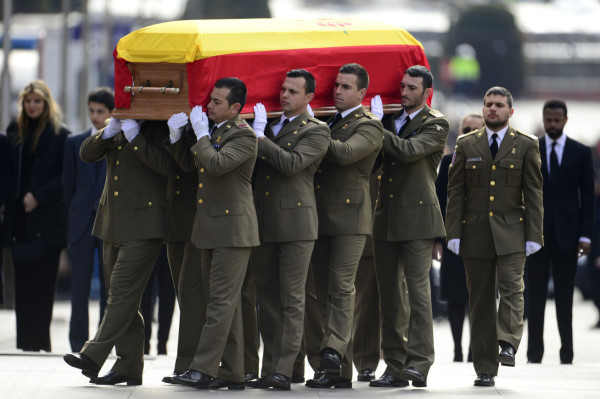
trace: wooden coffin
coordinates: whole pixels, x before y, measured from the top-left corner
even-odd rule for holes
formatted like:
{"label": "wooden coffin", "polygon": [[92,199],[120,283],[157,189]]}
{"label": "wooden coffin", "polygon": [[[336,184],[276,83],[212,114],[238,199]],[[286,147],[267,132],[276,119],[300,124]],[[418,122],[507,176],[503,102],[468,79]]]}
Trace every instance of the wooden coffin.
{"label": "wooden coffin", "polygon": [[370,84],[363,105],[368,106],[373,95],[381,95],[385,113],[394,112],[400,108],[400,82],[405,69],[413,65],[429,65],[421,44],[403,29],[377,22],[359,19],[346,18],[340,19],[300,20],[266,19],[177,21],[154,25],[135,31],[121,39],[115,50],[115,117],[164,121],[177,112],[190,112],[194,105],[206,106],[215,81],[224,77],[234,76],[243,80],[248,88],[248,100],[242,111],[242,117],[253,118],[252,108],[258,101],[264,104],[270,118],[280,115],[279,89],[287,71],[298,68],[306,69],[314,75],[317,81],[317,88],[311,105],[316,116],[326,116],[335,112],[332,99],[333,85],[339,67],[346,63],[355,62],[365,66],[370,76]]}

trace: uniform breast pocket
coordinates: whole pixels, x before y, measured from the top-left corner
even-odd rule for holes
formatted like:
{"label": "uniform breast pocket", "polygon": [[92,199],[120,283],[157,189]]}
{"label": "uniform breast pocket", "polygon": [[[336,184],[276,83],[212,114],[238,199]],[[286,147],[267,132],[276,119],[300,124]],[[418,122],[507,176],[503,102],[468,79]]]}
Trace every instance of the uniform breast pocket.
{"label": "uniform breast pocket", "polygon": [[467,185],[474,187],[486,185],[486,180],[483,175],[488,167],[488,162],[480,159],[468,159],[465,163],[465,167],[466,181]]}
{"label": "uniform breast pocket", "polygon": [[506,185],[511,186],[517,185],[521,184],[522,176],[522,160],[516,159],[504,159],[499,162],[499,166],[501,170],[506,176]]}

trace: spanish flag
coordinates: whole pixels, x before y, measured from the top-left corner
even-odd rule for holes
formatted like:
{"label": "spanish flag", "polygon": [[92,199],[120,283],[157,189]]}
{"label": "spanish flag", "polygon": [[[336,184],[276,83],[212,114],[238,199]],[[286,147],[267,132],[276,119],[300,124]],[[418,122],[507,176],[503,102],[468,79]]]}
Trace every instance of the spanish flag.
{"label": "spanish flag", "polygon": [[379,94],[384,104],[400,104],[400,83],[405,69],[413,65],[429,66],[422,45],[406,31],[400,28],[374,21],[351,18],[328,18],[313,20],[283,19],[190,20],[161,23],[137,30],[120,39],[114,52],[115,66],[115,99],[117,108],[130,108],[131,93],[125,92],[123,87],[133,85],[132,77],[126,63],[186,63],[189,92],[189,106],[206,105],[215,82],[222,77],[239,77],[248,87],[248,99],[242,113],[251,113],[254,103],[262,102],[268,111],[280,111],[279,92],[286,72],[292,69],[306,69],[316,77],[317,87],[311,106],[317,108],[333,106],[333,84],[340,67],[347,63],[358,63],[365,67],[371,79],[364,105],[368,104],[372,96]]}

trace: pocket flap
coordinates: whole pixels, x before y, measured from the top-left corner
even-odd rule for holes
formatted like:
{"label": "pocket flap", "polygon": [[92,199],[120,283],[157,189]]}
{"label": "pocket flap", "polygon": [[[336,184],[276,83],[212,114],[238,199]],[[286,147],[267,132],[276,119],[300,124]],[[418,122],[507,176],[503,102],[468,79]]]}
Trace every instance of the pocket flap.
{"label": "pocket flap", "polygon": [[522,160],[516,159],[504,159],[499,162],[499,166],[502,168],[513,169],[518,169],[518,170],[522,169]]}
{"label": "pocket flap", "polygon": [[221,202],[211,203],[209,206],[209,210],[210,216],[217,216],[238,215],[243,214],[244,210],[244,206],[243,202],[237,201],[227,201],[225,202]]}
{"label": "pocket flap", "polygon": [[285,196],[281,198],[280,204],[282,209],[287,209],[302,208],[311,207],[314,199],[309,196],[303,195],[298,195],[296,196]]}

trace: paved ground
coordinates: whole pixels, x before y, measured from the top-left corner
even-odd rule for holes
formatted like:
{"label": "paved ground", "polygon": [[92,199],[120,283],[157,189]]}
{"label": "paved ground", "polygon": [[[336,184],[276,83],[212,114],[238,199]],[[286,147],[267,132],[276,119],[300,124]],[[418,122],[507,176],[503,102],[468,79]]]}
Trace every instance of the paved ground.
{"label": "paved ground", "polygon": [[[517,366],[513,368],[501,367],[495,388],[479,388],[471,386],[475,375],[471,363],[452,363],[453,350],[449,326],[446,321],[435,322],[436,361],[429,374],[428,388],[375,389],[362,382],[354,382],[354,389],[318,390],[307,388],[302,384],[294,385],[292,392],[254,390],[236,391],[201,391],[185,387],[168,385],[161,382],[161,378],[173,370],[176,340],[177,313],[168,347],[169,356],[154,356],[156,344],[154,340],[151,355],[145,358],[144,386],[135,387],[119,386],[111,387],[91,385],[80,373],[63,362],[62,355],[69,351],[68,338],[69,303],[62,300],[56,303],[52,327],[53,353],[27,354],[15,349],[15,322],[14,311],[0,310],[0,399],[39,398],[81,399],[86,398],[170,398],[185,399],[208,395],[212,397],[244,397],[345,398],[360,398],[364,397],[383,398],[409,395],[421,398],[471,397],[494,398],[600,398],[600,330],[590,328],[596,323],[598,315],[591,302],[584,302],[577,295],[574,313],[575,357],[574,365],[560,366],[558,356],[559,342],[553,302],[548,303],[546,323],[546,354],[542,365],[526,364],[526,343],[517,354]],[[90,304],[90,311],[93,321],[97,322],[97,301]],[[108,370],[114,361],[114,356],[110,357],[103,370]],[[378,370],[378,377],[383,371],[385,366],[382,361]]]}

